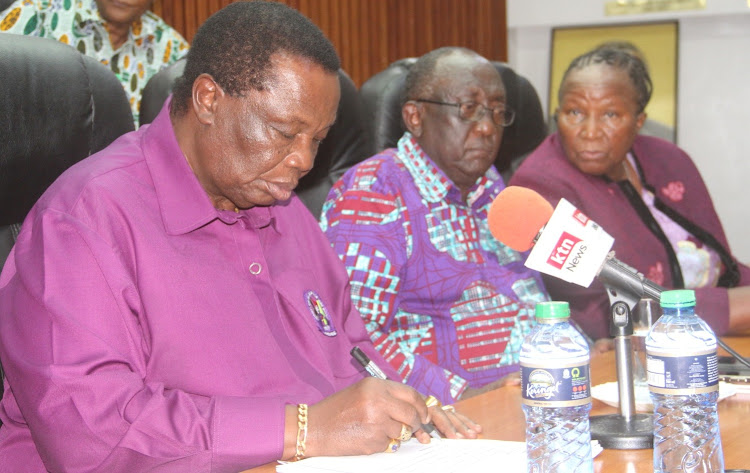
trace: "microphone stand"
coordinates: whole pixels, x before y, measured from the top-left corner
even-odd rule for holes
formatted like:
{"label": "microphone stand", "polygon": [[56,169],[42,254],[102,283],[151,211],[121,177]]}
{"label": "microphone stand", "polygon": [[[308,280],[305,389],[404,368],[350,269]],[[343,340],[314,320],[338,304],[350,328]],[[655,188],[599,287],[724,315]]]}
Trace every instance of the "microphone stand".
{"label": "microphone stand", "polygon": [[619,414],[602,415],[590,417],[591,438],[598,441],[603,448],[616,449],[646,449],[653,448],[653,431],[652,416],[647,414],[636,414],[633,378],[633,354],[631,337],[633,333],[633,323],[630,306],[623,296],[618,294],[617,290],[605,284],[612,302],[611,311],[610,335],[614,337],[618,386],[619,396]]}

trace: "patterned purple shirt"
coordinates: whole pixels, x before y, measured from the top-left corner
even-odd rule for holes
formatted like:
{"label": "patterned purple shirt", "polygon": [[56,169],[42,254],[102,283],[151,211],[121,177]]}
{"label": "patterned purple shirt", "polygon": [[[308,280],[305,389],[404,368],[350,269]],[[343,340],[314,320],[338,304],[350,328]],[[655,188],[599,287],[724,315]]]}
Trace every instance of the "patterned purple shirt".
{"label": "patterned purple shirt", "polygon": [[421,149],[408,131],[400,140],[397,148],[386,150],[350,169],[332,189],[324,206],[321,225],[348,270],[352,288],[352,298],[364,319],[371,338],[383,356],[409,384],[425,394],[433,394],[445,402],[454,402],[468,386],[479,387],[517,369],[520,344],[530,327],[535,303],[547,299],[541,278],[523,265],[525,257],[495,240],[490,234],[486,218],[492,199],[505,187],[494,166],[470,190],[467,202],[462,201],[460,191]]}

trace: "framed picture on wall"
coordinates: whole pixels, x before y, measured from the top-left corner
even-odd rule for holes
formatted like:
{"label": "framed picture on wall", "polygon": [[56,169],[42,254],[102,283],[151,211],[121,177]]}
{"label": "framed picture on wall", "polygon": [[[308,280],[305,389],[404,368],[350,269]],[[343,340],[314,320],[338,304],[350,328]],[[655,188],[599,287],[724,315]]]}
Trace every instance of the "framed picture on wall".
{"label": "framed picture on wall", "polygon": [[564,73],[571,61],[578,56],[604,43],[613,41],[629,43],[640,51],[646,63],[653,83],[653,93],[646,110],[648,120],[642,132],[664,138],[675,142],[677,137],[678,45],[679,24],[675,21],[662,22],[599,26],[587,26],[556,28],[552,31],[550,60],[549,115],[553,120],[558,104],[558,90]]}

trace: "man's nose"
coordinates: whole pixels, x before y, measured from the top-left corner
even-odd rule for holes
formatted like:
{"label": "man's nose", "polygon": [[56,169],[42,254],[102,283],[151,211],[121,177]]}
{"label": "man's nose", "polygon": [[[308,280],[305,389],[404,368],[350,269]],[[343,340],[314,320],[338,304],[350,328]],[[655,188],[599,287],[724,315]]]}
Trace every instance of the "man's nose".
{"label": "man's nose", "polygon": [[475,122],[475,129],[479,132],[485,135],[499,134],[499,127],[494,121],[492,117],[492,113],[490,110],[484,109],[484,112],[480,119]]}
{"label": "man's nose", "polygon": [[287,156],[285,160],[288,166],[295,168],[304,173],[308,172],[312,169],[318,149],[318,142],[313,139],[302,143],[298,146]]}

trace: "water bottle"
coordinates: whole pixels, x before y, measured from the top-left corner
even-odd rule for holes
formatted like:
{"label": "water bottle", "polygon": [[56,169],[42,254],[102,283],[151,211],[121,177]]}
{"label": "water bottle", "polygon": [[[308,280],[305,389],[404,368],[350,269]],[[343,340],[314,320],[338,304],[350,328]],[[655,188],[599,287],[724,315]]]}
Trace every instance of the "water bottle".
{"label": "water bottle", "polygon": [[570,314],[568,302],[538,302],[535,315],[537,322],[525,339],[521,348],[520,359],[522,383],[522,402],[526,423],[527,473],[554,473],[593,472],[593,466],[589,420],[591,405],[589,368],[590,357],[588,344],[582,335],[568,322]]}
{"label": "water bottle", "polygon": [[713,332],[706,323],[695,314],[695,295],[693,290],[664,291],[661,296],[662,315],[650,330],[646,339],[648,382],[654,409],[654,472],[659,473],[718,473],[724,471],[723,456],[717,412],[718,389],[717,342]]}

